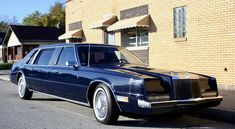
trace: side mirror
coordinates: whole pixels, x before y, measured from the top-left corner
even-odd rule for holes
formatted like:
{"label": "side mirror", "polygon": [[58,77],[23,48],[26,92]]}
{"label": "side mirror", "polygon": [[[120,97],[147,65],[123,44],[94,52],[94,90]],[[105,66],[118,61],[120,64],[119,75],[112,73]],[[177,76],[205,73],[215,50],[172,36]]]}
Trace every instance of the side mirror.
{"label": "side mirror", "polygon": [[66,66],[68,66],[72,67],[76,70],[80,69],[79,68],[78,64],[74,61],[66,61]]}

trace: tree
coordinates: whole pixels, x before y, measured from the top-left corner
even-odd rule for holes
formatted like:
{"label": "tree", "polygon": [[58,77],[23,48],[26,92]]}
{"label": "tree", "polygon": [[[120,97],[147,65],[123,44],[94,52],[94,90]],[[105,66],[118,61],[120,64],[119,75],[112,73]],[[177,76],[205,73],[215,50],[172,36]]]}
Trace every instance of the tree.
{"label": "tree", "polygon": [[26,18],[23,19],[23,24],[26,25],[32,25],[39,26],[43,26],[42,19],[41,20],[42,14],[38,11],[36,11],[34,12],[26,17]]}
{"label": "tree", "polygon": [[0,32],[6,32],[7,31],[8,23],[7,23],[3,21],[1,21],[0,24]]}
{"label": "tree", "polygon": [[15,17],[10,18],[7,16],[1,16],[0,19],[0,32],[6,32],[9,25],[14,25],[19,24],[17,18]]}
{"label": "tree", "polygon": [[56,2],[55,5],[50,8],[50,11],[48,15],[50,19],[49,18],[50,23],[49,21],[49,26],[60,27],[60,28],[65,27],[65,9],[62,3],[60,3]]}
{"label": "tree", "polygon": [[33,13],[29,15],[23,19],[23,24],[26,25],[40,26],[55,27],[64,28],[65,26],[65,9],[63,4],[61,3],[56,2],[54,6],[50,7],[49,12],[49,13],[42,14],[38,11],[36,11]]}

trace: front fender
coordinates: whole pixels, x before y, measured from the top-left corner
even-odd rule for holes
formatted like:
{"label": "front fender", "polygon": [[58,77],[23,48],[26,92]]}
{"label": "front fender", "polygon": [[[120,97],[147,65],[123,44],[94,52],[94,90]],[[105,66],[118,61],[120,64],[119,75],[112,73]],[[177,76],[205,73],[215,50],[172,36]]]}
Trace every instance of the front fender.
{"label": "front fender", "polygon": [[112,96],[113,96],[116,103],[120,111],[121,111],[121,109],[117,101],[116,96],[114,92],[113,86],[111,82],[108,80],[104,78],[97,78],[95,79],[94,79],[91,81],[87,90],[87,95],[86,93],[87,97],[86,95],[87,99],[87,100],[89,104],[89,105],[93,105],[91,103],[92,101],[90,100],[91,96],[91,91],[95,90],[95,88],[98,84],[103,83],[108,87],[111,92]]}

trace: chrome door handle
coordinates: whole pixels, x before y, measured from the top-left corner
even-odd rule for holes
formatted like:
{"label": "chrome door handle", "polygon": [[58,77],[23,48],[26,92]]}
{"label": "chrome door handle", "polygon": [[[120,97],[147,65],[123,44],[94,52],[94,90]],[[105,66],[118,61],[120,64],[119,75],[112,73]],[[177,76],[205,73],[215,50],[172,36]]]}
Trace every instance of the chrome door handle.
{"label": "chrome door handle", "polygon": [[53,70],[53,72],[51,73],[59,74],[59,71],[57,70]]}

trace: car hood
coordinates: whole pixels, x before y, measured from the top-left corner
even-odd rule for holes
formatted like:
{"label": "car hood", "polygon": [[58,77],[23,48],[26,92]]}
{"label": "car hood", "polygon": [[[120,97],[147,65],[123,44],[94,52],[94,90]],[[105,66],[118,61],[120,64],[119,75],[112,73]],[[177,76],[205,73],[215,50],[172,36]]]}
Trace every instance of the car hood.
{"label": "car hood", "polygon": [[164,76],[172,77],[172,79],[198,79],[204,77],[206,76],[204,76],[193,73],[185,71],[174,71],[158,69],[152,68],[142,67],[124,66],[122,67],[104,67],[104,69],[111,71],[117,72],[130,75],[133,76],[141,78],[154,78]]}

